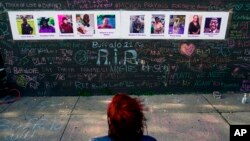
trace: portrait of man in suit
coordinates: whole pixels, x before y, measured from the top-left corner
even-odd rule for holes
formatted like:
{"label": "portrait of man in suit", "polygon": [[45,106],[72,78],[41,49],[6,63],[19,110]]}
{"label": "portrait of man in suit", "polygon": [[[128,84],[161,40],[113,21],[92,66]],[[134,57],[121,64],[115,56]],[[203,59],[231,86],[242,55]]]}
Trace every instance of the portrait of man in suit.
{"label": "portrait of man in suit", "polygon": [[204,33],[219,33],[220,32],[220,28],[221,18],[206,18],[205,24],[206,22],[205,26]]}

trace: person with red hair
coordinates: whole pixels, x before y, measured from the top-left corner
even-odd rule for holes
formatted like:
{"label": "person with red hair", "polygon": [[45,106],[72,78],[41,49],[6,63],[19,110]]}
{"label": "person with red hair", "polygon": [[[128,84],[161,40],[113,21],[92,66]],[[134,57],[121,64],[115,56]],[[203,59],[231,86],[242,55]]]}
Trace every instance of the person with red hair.
{"label": "person with red hair", "polygon": [[126,94],[118,93],[113,97],[111,103],[108,105],[107,114],[109,131],[108,129],[108,135],[106,136],[91,139],[91,141],[155,141],[157,140],[152,137],[147,135],[143,135],[144,129],[146,126],[146,121],[145,117],[143,113],[143,104],[141,104],[141,101],[136,98],[132,98]]}

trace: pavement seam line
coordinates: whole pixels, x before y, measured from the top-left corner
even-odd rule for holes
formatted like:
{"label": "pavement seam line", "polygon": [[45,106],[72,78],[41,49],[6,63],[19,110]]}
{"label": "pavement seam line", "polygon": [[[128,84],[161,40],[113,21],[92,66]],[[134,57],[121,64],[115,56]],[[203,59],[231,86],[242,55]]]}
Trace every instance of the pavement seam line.
{"label": "pavement seam line", "polygon": [[7,104],[9,105],[1,111],[0,110],[0,114],[5,112],[13,103],[9,103],[11,104]]}
{"label": "pavement seam line", "polygon": [[230,124],[222,114],[219,110],[215,108],[211,102],[203,95],[202,95],[204,98],[213,108],[221,117],[230,127]]}
{"label": "pavement seam line", "polygon": [[79,96],[74,105],[69,115],[70,115],[64,129],[61,136],[59,141],[61,141],[64,134],[67,128],[73,112],[74,111],[77,104],[80,98],[80,96]]}

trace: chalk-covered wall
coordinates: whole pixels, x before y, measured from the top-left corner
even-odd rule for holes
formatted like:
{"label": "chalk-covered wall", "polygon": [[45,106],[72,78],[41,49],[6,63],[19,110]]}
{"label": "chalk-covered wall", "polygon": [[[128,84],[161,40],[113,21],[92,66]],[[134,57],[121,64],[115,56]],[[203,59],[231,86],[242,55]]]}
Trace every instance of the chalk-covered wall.
{"label": "chalk-covered wall", "polygon": [[[115,91],[124,91],[135,94],[145,94],[160,93],[164,94],[175,93],[207,93],[217,90],[225,92],[228,91],[243,92],[250,91],[250,37],[249,33],[250,19],[250,2],[247,0],[200,0],[199,2],[186,0],[156,0],[152,1],[146,0],[142,1],[122,0],[30,0],[23,1],[15,0],[1,0],[0,5],[0,50],[3,55],[4,63],[8,78],[8,83],[14,83],[21,91],[24,96],[32,95],[36,96],[53,95],[75,95],[110,94]],[[231,11],[232,13],[228,25],[227,35],[225,40],[61,40],[39,41],[13,41],[7,11],[12,11],[33,10],[37,11],[42,10],[91,10],[89,9],[116,10],[153,10],[220,11]],[[187,46],[192,49],[191,52],[180,53],[180,46]],[[116,63],[115,58],[119,62],[124,62],[127,57],[139,62],[138,65],[132,62],[122,63]],[[107,59],[109,64],[104,64]]]}

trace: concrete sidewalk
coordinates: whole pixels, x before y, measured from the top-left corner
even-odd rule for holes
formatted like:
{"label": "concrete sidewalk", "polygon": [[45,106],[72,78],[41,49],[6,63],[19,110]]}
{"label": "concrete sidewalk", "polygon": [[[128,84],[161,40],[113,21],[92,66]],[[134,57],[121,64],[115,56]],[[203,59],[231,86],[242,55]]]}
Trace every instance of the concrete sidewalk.
{"label": "concrete sidewalk", "polygon": [[[90,97],[25,97],[18,101],[10,105],[0,105],[0,140],[3,141],[88,141],[92,137],[107,135],[107,124],[106,113],[107,103],[111,100],[112,96],[92,96]],[[132,96],[142,99],[147,106],[148,110],[145,114],[147,118],[147,128],[148,134],[154,137],[159,141],[229,141],[229,124],[250,124],[250,104],[241,104],[241,99],[244,94],[227,94],[221,99],[214,99],[212,95],[199,95],[165,95],[143,96]]]}

